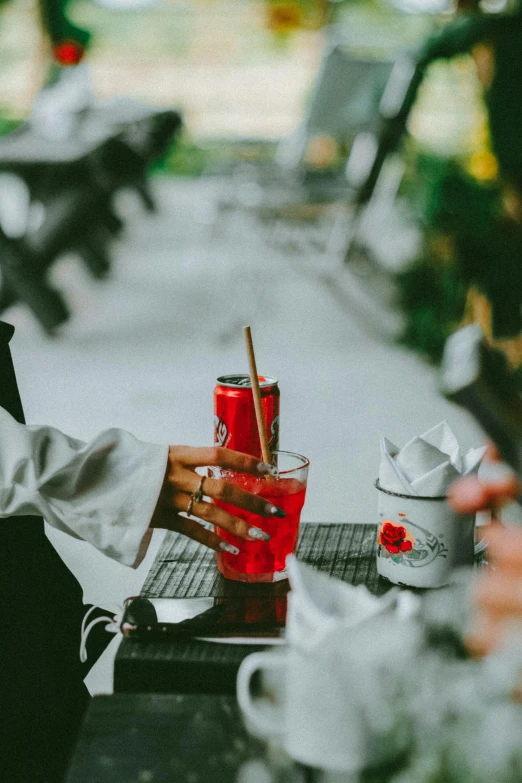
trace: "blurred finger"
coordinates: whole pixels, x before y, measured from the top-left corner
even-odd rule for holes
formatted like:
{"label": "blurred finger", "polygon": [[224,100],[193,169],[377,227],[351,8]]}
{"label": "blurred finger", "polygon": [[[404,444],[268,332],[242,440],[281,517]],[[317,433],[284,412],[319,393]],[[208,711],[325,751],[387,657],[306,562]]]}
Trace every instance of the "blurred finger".
{"label": "blurred finger", "polygon": [[485,459],[490,462],[500,462],[501,460],[500,454],[496,445],[493,441],[487,441],[487,448],[485,456]]}
{"label": "blurred finger", "polygon": [[466,646],[472,655],[482,657],[491,653],[500,647],[505,631],[501,621],[490,617],[487,613],[478,611],[476,615],[471,630],[465,635],[464,639]]}
{"label": "blurred finger", "polygon": [[515,499],[518,490],[516,477],[511,472],[497,479],[489,481],[470,476],[456,481],[450,488],[448,495],[448,501],[451,507],[459,513],[469,513],[493,507],[497,508],[501,505]]}
{"label": "blurred finger", "polygon": [[488,544],[488,558],[497,567],[506,568],[515,570],[517,574],[522,574],[522,528],[497,526],[485,529],[484,537]]}
{"label": "blurred finger", "polygon": [[474,597],[479,609],[486,612],[492,617],[515,616],[522,620],[522,576],[497,571],[488,574],[483,578],[477,580],[474,590]]}
{"label": "blurred finger", "polygon": [[463,514],[481,510],[487,507],[488,495],[484,485],[476,477],[468,477],[458,480],[451,485],[448,494],[448,501],[451,507],[459,513]]}

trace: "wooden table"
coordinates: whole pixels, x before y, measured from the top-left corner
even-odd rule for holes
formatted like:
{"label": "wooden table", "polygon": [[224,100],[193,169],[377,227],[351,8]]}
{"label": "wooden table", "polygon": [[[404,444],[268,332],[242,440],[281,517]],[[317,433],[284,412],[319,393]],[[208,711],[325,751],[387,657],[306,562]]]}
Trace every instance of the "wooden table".
{"label": "wooden table", "polygon": [[[95,697],[90,705],[71,764],[66,783],[221,783],[251,783],[255,780],[268,780],[266,747],[247,733],[235,699],[236,671],[244,657],[258,648],[251,645],[230,645],[191,641],[146,642],[124,639],[115,658],[115,695]],[[288,583],[255,585],[226,581],[217,571],[213,552],[180,535],[168,533],[141,592],[146,597],[260,596],[286,594]],[[352,584],[365,584],[376,596],[385,593],[391,586],[377,576],[375,556],[375,525],[305,524],[301,525],[298,555],[300,559]],[[285,783],[303,783],[311,779],[308,772],[296,766],[285,771]]]}
{"label": "wooden table", "polygon": [[[113,696],[97,696],[91,702],[65,783],[234,783],[241,767],[256,760],[262,764],[265,753],[264,745],[250,736],[245,729],[234,698],[230,696],[141,694],[117,694]],[[250,779],[245,773],[245,783]]]}
{"label": "wooden table", "polygon": [[[256,648],[200,642],[144,642],[124,640],[116,659],[115,684],[123,693],[92,699],[67,778],[66,783],[259,783],[308,783],[322,779],[319,772],[289,762],[282,773],[274,774],[271,752],[247,733],[235,699],[235,678],[240,661]],[[143,595],[150,597],[188,597],[236,595],[271,595],[287,590],[287,585],[248,585],[224,581],[216,571],[213,554],[187,539],[173,534],[166,538],[143,588]],[[376,570],[374,525],[303,524],[297,553],[301,559],[352,584],[366,584],[373,594],[382,595],[392,586],[378,578]],[[132,691],[162,691],[166,693],[132,693]],[[219,689],[226,695],[210,694]]]}
{"label": "wooden table", "polygon": [[[141,641],[124,639],[116,655],[114,677],[114,689],[118,692],[195,693],[234,693],[237,670],[244,657],[254,651],[263,648],[250,645],[229,645],[198,641]],[[264,584],[249,584],[225,580],[217,571],[214,553],[180,534],[169,533],[166,537],[143,587],[142,595],[151,598],[175,597],[179,598],[202,597],[282,595],[288,591],[288,583]],[[379,577],[376,570],[375,547],[376,525],[310,524],[302,523],[297,553],[299,558],[334,576],[352,584],[365,584],[372,593],[382,596],[391,586]]]}

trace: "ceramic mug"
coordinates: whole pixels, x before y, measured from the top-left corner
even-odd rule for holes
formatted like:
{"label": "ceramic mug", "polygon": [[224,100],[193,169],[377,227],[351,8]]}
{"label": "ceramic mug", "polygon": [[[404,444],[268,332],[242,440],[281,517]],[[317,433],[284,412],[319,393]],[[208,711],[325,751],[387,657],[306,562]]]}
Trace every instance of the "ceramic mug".
{"label": "ceramic mug", "polygon": [[[263,739],[279,738],[289,756],[296,761],[312,767],[353,774],[360,772],[368,762],[368,732],[363,710],[353,695],[356,689],[350,678],[328,660],[327,645],[323,654],[315,654],[290,647],[282,652],[261,652],[252,654],[243,660],[238,673],[237,696],[247,727],[253,734]],[[251,686],[253,677],[260,673],[265,687],[261,697],[253,697]]]}
{"label": "ceramic mug", "polygon": [[452,581],[452,573],[456,568],[473,565],[476,557],[485,547],[484,541],[475,545],[475,514],[462,515],[455,512],[448,505],[446,496],[436,497],[427,497],[403,495],[384,489],[376,480],[375,485],[379,492],[378,510],[379,516],[377,538],[377,570],[380,575],[395,584],[420,588],[435,588],[444,586]]}

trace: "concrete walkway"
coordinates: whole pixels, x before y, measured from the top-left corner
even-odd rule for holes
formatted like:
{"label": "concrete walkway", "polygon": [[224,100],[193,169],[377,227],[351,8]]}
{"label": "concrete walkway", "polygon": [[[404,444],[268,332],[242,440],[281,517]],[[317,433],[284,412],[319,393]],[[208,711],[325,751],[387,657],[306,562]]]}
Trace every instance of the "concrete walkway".
{"label": "concrete walkway", "polygon": [[[384,434],[399,445],[446,417],[466,447],[480,443],[482,435],[468,417],[438,397],[434,372],[407,351],[381,343],[355,317],[343,292],[347,286],[339,272],[339,285],[322,285],[311,264],[288,259],[264,243],[262,231],[246,216],[234,213],[216,227],[208,225],[215,197],[213,182],[158,179],[155,183],[161,212],[148,217],[132,199],[123,198],[120,206],[128,219],[128,231],[116,249],[113,278],[101,284],[90,280],[74,258],[62,260],[53,277],[73,305],[74,316],[59,338],[45,338],[27,311],[13,307],[7,318],[18,327],[12,345],[29,423],[49,423],[74,436],[89,439],[101,429],[114,426],[125,428],[140,438],[163,443],[211,444],[212,440],[213,387],[217,375],[248,371],[241,326],[251,323],[260,372],[279,377],[281,392],[281,447],[309,455],[311,467],[304,518],[309,521],[373,522],[377,502],[373,485],[378,470],[380,437]],[[113,563],[86,545],[54,531],[51,538],[84,586],[86,600],[109,606],[140,590],[153,552],[136,572]]]}

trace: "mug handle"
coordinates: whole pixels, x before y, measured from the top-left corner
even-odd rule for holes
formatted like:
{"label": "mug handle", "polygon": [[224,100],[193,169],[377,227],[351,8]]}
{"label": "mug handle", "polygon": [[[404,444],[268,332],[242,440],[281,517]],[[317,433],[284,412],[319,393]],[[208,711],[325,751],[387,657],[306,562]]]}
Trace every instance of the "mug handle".
{"label": "mug handle", "polygon": [[286,666],[286,653],[258,652],[250,655],[243,660],[239,668],[237,678],[237,699],[241,710],[254,731],[263,738],[267,739],[271,737],[278,736],[282,733],[284,722],[282,709],[272,705],[265,699],[257,700],[263,702],[265,706],[262,710],[256,705],[251,693],[251,679],[257,671],[279,670]]}
{"label": "mug handle", "polygon": [[485,539],[481,540],[475,544],[474,549],[474,554],[475,558],[476,558],[484,552],[487,548],[487,543]]}

